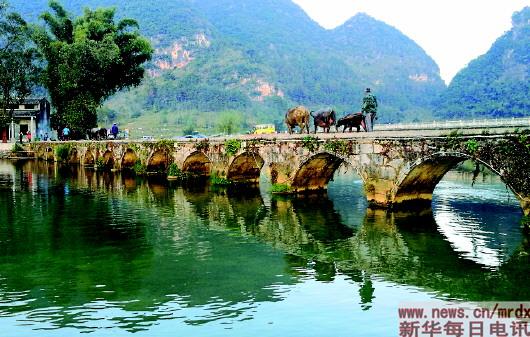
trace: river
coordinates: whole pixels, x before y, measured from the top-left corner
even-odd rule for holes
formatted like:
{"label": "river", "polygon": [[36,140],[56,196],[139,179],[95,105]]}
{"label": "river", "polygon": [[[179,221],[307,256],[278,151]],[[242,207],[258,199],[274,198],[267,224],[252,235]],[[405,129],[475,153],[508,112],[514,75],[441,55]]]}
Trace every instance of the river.
{"label": "river", "polygon": [[468,174],[449,172],[436,188],[431,211],[411,213],[367,209],[361,179],[344,168],[336,174],[325,195],[291,197],[271,195],[265,178],[259,189],[220,189],[212,187],[185,187],[160,179],[143,179],[107,172],[99,172],[32,161],[15,163],[0,160],[0,318],[1,336],[121,336],[230,336],[398,336],[397,308],[411,302],[530,301],[530,245],[521,228],[522,211],[513,194],[494,176],[480,177],[473,187]]}

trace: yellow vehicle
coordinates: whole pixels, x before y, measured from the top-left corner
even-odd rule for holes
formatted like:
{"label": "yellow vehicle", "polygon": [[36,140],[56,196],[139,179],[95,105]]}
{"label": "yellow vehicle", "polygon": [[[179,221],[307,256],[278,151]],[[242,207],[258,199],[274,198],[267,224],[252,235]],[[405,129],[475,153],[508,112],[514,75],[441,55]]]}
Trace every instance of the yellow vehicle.
{"label": "yellow vehicle", "polygon": [[253,134],[269,134],[276,133],[275,126],[272,124],[259,124],[254,126]]}

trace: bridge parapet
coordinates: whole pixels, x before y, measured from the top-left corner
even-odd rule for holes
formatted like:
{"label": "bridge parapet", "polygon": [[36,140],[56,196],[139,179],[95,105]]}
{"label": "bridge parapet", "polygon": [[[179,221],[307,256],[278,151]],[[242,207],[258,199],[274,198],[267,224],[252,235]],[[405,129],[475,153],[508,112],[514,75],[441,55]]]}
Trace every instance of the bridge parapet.
{"label": "bridge parapet", "polygon": [[[530,214],[530,136],[526,133],[489,136],[485,135],[466,136],[453,133],[443,137],[356,137],[341,135],[337,138],[309,136],[283,139],[257,139],[247,138],[228,140],[219,140],[139,142],[39,142],[31,145],[38,157],[49,160],[52,152],[55,160],[88,166],[97,166],[119,170],[140,167],[147,171],[165,173],[170,163],[175,163],[181,171],[200,176],[215,176],[235,182],[257,183],[264,167],[274,186],[284,193],[298,193],[325,189],[339,166],[346,165],[353,168],[363,180],[367,198],[371,205],[382,207],[398,207],[414,203],[430,203],[434,189],[446,172],[463,160],[471,159],[486,166],[499,175],[521,202],[525,214]],[[60,157],[60,147],[69,147],[65,158]]]}

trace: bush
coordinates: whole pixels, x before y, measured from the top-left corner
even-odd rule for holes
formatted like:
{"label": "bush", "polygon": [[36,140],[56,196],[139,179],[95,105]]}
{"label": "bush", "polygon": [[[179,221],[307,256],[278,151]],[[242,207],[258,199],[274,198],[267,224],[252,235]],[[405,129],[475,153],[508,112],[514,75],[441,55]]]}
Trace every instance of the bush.
{"label": "bush", "polygon": [[225,153],[229,156],[235,155],[241,148],[241,141],[237,139],[228,139],[230,140],[226,140],[224,144],[225,148]]}
{"label": "bush", "polygon": [[310,136],[306,136],[302,138],[302,146],[311,152],[313,152],[318,149],[319,145],[319,141],[318,138]]}
{"label": "bush", "polygon": [[55,149],[55,153],[57,160],[58,161],[62,162],[67,161],[70,151],[70,145],[66,144],[64,144],[57,146]]}
{"label": "bush", "polygon": [[105,168],[105,161],[103,157],[98,157],[96,160],[95,167],[100,170]]}
{"label": "bush", "polygon": [[136,175],[145,175],[147,171],[147,167],[146,166],[142,164],[140,160],[137,160],[134,165],[133,167],[133,171],[134,171]]}
{"label": "bush", "polygon": [[272,184],[271,192],[274,193],[285,193],[290,192],[291,188],[286,184]]}
{"label": "bush", "polygon": [[168,176],[174,176],[178,177],[182,175],[182,173],[180,169],[178,167],[176,163],[171,163],[168,168],[167,173]]}
{"label": "bush", "polygon": [[24,149],[19,143],[15,143],[12,148],[11,151],[14,152],[24,151]]}
{"label": "bush", "polygon": [[220,177],[215,174],[210,177],[210,183],[215,186],[227,186],[232,184],[233,183],[229,180],[225,178]]}
{"label": "bush", "polygon": [[466,147],[468,152],[473,155],[478,149],[479,148],[479,144],[478,144],[477,140],[473,139],[469,139],[466,143]]}

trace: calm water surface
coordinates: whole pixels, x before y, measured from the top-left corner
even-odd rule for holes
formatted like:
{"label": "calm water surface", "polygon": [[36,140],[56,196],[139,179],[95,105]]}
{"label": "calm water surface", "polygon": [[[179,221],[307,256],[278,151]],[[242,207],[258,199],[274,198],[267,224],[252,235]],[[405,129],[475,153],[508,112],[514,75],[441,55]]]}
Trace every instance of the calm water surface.
{"label": "calm water surface", "polygon": [[530,301],[530,263],[528,238],[520,229],[522,212],[512,193],[495,178],[487,177],[472,186],[468,175],[449,173],[435,191],[432,211],[415,214],[367,210],[361,181],[351,173],[337,173],[326,196],[287,197],[271,196],[266,182],[257,190],[244,192],[179,187],[164,181],[136,179],[122,175],[59,167],[38,162],[14,164],[0,161],[0,336],[75,336],[87,333],[98,336],[397,336],[397,308],[402,302],[493,301]]}

